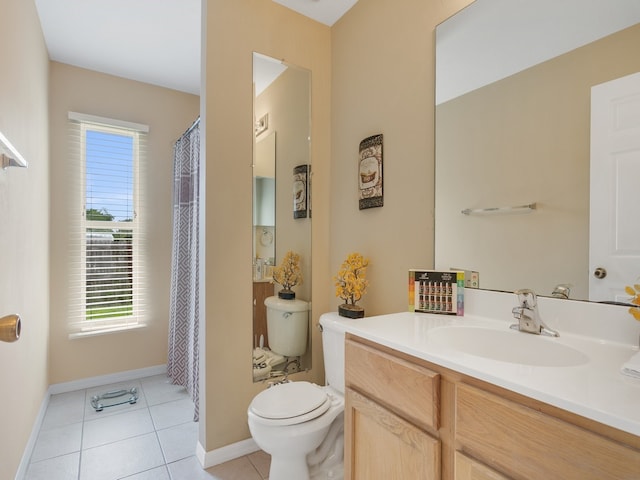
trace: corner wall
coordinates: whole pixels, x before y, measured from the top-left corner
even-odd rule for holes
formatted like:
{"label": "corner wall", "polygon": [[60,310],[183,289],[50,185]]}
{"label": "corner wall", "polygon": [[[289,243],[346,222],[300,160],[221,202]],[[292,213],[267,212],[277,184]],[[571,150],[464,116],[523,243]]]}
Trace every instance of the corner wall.
{"label": "corner wall", "polygon": [[3,0],[1,9],[3,19],[0,31],[0,63],[3,67],[0,77],[0,130],[26,159],[29,164],[28,169],[16,168],[0,169],[0,317],[13,313],[21,314],[23,332],[16,343],[0,343],[0,382],[2,394],[0,413],[0,478],[7,479],[14,478],[41,404],[48,388],[47,367],[49,324],[49,202],[48,101],[48,56],[34,2],[21,0]]}
{"label": "corner wall", "polygon": [[[205,309],[201,375],[207,387],[201,393],[201,423],[200,443],[206,453],[249,438],[246,412],[250,401],[266,385],[253,383],[251,359],[252,343],[252,165],[253,123],[252,53],[256,51],[310,70],[312,89],[311,161],[313,170],[312,281],[312,323],[316,324],[320,314],[330,309],[327,301],[331,285],[328,267],[328,229],[330,77],[330,29],[268,0],[210,0],[205,3],[204,87],[203,130],[203,149],[205,157],[205,245],[206,250],[204,295]],[[312,328],[312,371],[296,374],[294,378],[320,382],[323,378],[320,333]]]}
{"label": "corner wall", "polygon": [[[53,167],[51,174],[51,325],[49,382],[53,384],[113,373],[165,364],[167,357],[170,275],[172,231],[173,144],[199,115],[199,97],[189,94],[96,72],[51,61],[50,104],[51,155]],[[152,220],[149,233],[148,254],[152,261],[149,266],[149,322],[146,328],[85,338],[69,339],[67,323],[68,313],[68,266],[72,260],[67,255],[68,230],[70,207],[76,199],[71,198],[65,168],[68,145],[68,111],[134,122],[148,125],[147,154],[149,164],[146,191],[148,198],[146,213]]]}
{"label": "corner wall", "polygon": [[[432,268],[434,260],[434,122],[435,26],[471,2],[466,0],[361,0],[332,28],[332,47],[331,148],[330,271],[335,274],[348,253],[357,251],[371,259],[367,274],[370,284],[368,292],[360,303],[365,307],[367,316],[407,310],[407,277],[409,268]],[[383,133],[383,169],[384,207],[358,210],[358,149],[360,141],[368,136]],[[336,310],[340,300],[331,295],[331,310]]]}

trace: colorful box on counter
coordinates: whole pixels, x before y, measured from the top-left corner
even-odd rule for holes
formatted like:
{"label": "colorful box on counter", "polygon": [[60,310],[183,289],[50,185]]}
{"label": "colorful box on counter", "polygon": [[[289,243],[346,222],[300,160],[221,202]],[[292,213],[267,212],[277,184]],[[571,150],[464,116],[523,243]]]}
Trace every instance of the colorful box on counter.
{"label": "colorful box on counter", "polygon": [[464,312],[464,290],[465,282],[464,271],[444,271],[409,269],[409,312],[437,313],[462,316]]}

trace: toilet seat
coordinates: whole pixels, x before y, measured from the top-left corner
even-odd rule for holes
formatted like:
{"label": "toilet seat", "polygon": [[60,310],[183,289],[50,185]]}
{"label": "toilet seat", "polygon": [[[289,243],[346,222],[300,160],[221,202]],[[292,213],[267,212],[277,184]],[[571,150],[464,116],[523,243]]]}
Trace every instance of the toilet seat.
{"label": "toilet seat", "polygon": [[274,386],[256,395],[250,405],[249,409],[260,423],[277,426],[294,425],[312,420],[324,414],[329,408],[332,402],[330,397],[320,386],[304,381],[298,381]]}

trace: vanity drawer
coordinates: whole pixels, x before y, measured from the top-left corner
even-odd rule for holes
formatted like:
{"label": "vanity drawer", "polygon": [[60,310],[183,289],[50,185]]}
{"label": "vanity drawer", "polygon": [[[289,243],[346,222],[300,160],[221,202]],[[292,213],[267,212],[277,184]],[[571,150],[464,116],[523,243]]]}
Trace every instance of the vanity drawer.
{"label": "vanity drawer", "polygon": [[346,386],[361,392],[418,426],[426,429],[439,430],[439,408],[440,374],[421,366],[378,350],[369,346],[347,339],[345,345],[345,378]]}
{"label": "vanity drawer", "polygon": [[610,440],[595,433],[532,409],[501,398],[486,391],[460,383],[457,387],[455,417],[455,439],[458,450],[516,479],[545,479],[582,480],[625,479],[640,478],[640,451]]}

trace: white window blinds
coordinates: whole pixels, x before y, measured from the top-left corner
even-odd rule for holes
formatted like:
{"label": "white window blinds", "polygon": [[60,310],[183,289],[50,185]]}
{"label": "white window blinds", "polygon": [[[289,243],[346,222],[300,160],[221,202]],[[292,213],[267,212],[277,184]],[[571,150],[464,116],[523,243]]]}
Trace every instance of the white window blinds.
{"label": "white window blinds", "polygon": [[138,327],[145,323],[145,240],[143,211],[144,201],[140,178],[144,167],[145,141],[147,126],[79,114],[70,113],[71,164],[76,177],[75,186],[77,203],[72,207],[75,212],[70,230],[73,264],[70,288],[71,335],[86,335]]}

